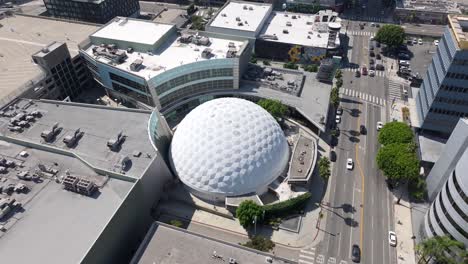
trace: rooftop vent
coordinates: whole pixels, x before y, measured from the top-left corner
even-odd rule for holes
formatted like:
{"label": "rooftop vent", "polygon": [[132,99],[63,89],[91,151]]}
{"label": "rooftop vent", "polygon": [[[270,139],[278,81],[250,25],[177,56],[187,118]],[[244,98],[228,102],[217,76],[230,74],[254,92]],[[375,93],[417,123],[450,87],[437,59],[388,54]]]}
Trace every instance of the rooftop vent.
{"label": "rooftop vent", "polygon": [[143,60],[141,59],[136,59],[131,63],[130,68],[130,70],[133,71],[139,71],[143,65]]}
{"label": "rooftop vent", "polygon": [[236,21],[241,21],[241,18],[240,17],[236,17]]}
{"label": "rooftop vent", "polygon": [[112,138],[107,141],[107,146],[113,151],[118,151],[119,148],[125,140],[126,137],[123,133],[123,131],[120,131],[117,136],[116,138]]}
{"label": "rooftop vent", "polygon": [[283,32],[284,34],[288,34],[290,32],[286,29],[284,29]]}
{"label": "rooftop vent", "polygon": [[297,16],[296,15],[292,15],[292,19],[297,19]]}
{"label": "rooftop vent", "polygon": [[245,24],[242,22],[238,22],[237,26],[238,25],[239,26],[243,26]]}
{"label": "rooftop vent", "polygon": [[84,134],[84,132],[80,131],[80,128],[79,128],[72,134],[74,135],[68,135],[64,137],[63,142],[70,148],[76,145],[81,138]]}
{"label": "rooftop vent", "polygon": [[251,6],[250,5],[249,10],[253,11],[251,10],[253,10],[255,9]]}
{"label": "rooftop vent", "polygon": [[287,21],[286,24],[286,26],[290,26],[288,27],[292,26],[292,23],[289,21]]}
{"label": "rooftop vent", "polygon": [[41,51],[44,53],[48,53],[50,50],[49,51],[48,47],[44,47],[44,49],[43,47]]}
{"label": "rooftop vent", "polygon": [[249,9],[248,8],[247,5],[244,5],[243,8],[245,10]]}
{"label": "rooftop vent", "polygon": [[62,129],[57,122],[52,126],[51,130],[46,130],[41,133],[41,137],[47,142],[49,142],[53,141],[56,137],[62,130]]}
{"label": "rooftop vent", "polygon": [[210,48],[205,48],[202,52],[202,58],[208,59],[213,55],[212,52],[213,50]]}
{"label": "rooftop vent", "polygon": [[221,16],[223,17],[227,17],[227,14],[226,13],[222,13]]}

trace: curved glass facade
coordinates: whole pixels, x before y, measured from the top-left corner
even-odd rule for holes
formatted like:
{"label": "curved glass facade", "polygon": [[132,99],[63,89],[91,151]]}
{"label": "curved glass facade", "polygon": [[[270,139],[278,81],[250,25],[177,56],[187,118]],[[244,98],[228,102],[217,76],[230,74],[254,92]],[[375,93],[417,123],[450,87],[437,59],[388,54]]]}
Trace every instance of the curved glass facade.
{"label": "curved glass facade", "polygon": [[188,97],[192,95],[211,90],[218,90],[233,89],[238,86],[238,59],[234,58],[229,58],[225,59],[214,59],[196,62],[179,66],[158,75],[148,81],[148,84],[151,90],[160,102],[161,108],[164,108],[181,99]]}
{"label": "curved glass facade", "polygon": [[154,148],[158,150],[163,156],[166,161],[168,160],[168,153],[170,142],[172,135],[172,133],[166,123],[160,115],[158,110],[155,109],[151,115],[148,124],[148,129],[150,140]]}

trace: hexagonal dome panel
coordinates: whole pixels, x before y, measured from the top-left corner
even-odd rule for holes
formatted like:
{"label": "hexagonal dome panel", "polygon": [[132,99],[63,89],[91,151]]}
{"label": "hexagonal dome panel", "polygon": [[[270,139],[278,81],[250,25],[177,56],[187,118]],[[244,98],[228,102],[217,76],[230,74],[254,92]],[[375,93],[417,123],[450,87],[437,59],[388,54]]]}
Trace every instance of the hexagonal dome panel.
{"label": "hexagonal dome panel", "polygon": [[289,151],[285,136],[277,122],[269,113],[259,106],[249,101],[235,98],[222,98],[209,101],[192,110],[179,124],[173,138],[170,149],[171,166],[183,183],[200,193],[225,197],[242,195],[263,190],[282,173],[288,164],[289,156]]}

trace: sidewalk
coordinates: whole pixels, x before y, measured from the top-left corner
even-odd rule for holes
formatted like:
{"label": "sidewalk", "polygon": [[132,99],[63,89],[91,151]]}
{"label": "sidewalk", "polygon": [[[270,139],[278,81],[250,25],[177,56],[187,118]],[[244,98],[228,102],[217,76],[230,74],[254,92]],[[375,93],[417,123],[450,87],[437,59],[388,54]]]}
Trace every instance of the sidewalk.
{"label": "sidewalk", "polygon": [[399,204],[394,203],[395,225],[395,232],[397,236],[397,264],[414,264],[416,263],[415,259],[414,242],[412,238],[414,234],[412,226],[411,204],[408,200],[408,196],[406,192],[405,192]]}

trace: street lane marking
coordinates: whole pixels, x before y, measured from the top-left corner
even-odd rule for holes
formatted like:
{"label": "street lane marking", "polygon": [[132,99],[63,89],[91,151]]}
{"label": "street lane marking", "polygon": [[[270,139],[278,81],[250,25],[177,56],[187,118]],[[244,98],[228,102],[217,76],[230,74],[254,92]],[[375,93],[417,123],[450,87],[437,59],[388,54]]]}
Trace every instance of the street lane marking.
{"label": "street lane marking", "polygon": [[316,257],[316,262],[320,264],[323,264],[324,262],[324,256],[322,255],[318,255],[317,259]]}
{"label": "street lane marking", "polygon": [[299,259],[299,263],[312,264],[314,264],[314,262],[307,261],[305,260]]}
{"label": "street lane marking", "polygon": [[336,259],[334,257],[330,257],[328,260],[328,264],[335,264],[336,263]]}

